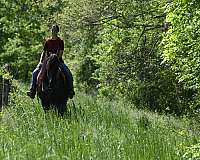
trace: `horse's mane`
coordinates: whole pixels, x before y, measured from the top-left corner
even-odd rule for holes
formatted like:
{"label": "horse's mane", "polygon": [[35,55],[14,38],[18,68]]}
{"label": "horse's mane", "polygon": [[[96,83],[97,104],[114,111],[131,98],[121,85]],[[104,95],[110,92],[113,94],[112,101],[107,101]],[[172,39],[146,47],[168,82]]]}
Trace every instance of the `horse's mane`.
{"label": "horse's mane", "polygon": [[51,67],[57,68],[59,66],[60,62],[58,56],[56,54],[52,54],[48,57],[47,61],[47,65],[46,63],[48,69],[49,68],[53,68]]}

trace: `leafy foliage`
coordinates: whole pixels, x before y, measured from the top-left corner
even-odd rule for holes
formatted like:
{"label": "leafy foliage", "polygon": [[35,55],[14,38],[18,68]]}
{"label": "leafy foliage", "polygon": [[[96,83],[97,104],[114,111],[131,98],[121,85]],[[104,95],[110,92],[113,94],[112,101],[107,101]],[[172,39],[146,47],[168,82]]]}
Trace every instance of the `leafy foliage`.
{"label": "leafy foliage", "polygon": [[46,34],[46,31],[49,23],[52,23],[51,16],[49,16],[53,9],[56,12],[60,8],[56,9],[59,6],[52,7],[53,4],[49,1],[39,2],[33,0],[29,1],[19,0],[21,1],[2,1],[1,13],[2,15],[0,19],[0,31],[3,36],[2,38],[2,42],[0,51],[1,53],[0,57],[1,59],[0,64],[9,63],[13,65],[13,67],[17,68],[19,72],[19,78],[25,80],[29,77],[30,71],[37,65],[38,61],[42,47],[42,43],[43,39]]}
{"label": "leafy foliage", "polygon": [[124,98],[134,103],[140,108],[147,108],[156,111],[161,111],[178,114],[191,113],[199,107],[199,76],[198,72],[199,66],[199,31],[198,27],[199,21],[199,5],[195,0],[190,1],[142,0],[88,0],[58,0],[54,1],[50,0],[38,1],[33,0],[29,1],[9,1],[1,1],[0,24],[0,38],[1,42],[0,51],[0,64],[10,63],[14,68],[18,70],[18,78],[25,80],[29,79],[32,71],[38,62],[43,40],[48,34],[48,30],[52,23],[56,22],[60,25],[61,31],[61,36],[65,42],[65,48],[64,59],[74,74],[77,88],[85,91],[86,93],[97,94],[112,98]]}
{"label": "leafy foliage", "polygon": [[[139,107],[141,108],[147,107],[153,110],[161,111],[165,110],[167,112],[180,114],[189,110],[188,105],[192,100],[193,92],[189,89],[185,89],[183,84],[176,79],[176,75],[169,64],[163,63],[162,50],[160,47],[160,43],[162,40],[162,34],[166,31],[167,27],[165,23],[166,18],[165,9],[166,1],[135,1],[132,4],[132,1],[127,0],[125,1],[113,1],[109,3],[106,1],[99,2],[96,7],[98,6],[101,12],[96,11],[93,2],[75,2],[80,5],[70,7],[72,12],[65,10],[65,14],[61,18],[62,24],[67,24],[62,27],[67,28],[73,27],[74,31],[68,30],[69,40],[71,44],[71,53],[77,54],[79,55],[74,55],[76,60],[78,59],[79,66],[77,70],[77,82],[82,82],[81,87],[85,87],[86,92],[92,89],[98,89],[99,93],[112,99],[117,96],[120,98],[124,97],[133,102]],[[74,18],[71,24],[66,22],[70,21],[71,22],[69,16]],[[88,57],[92,57],[92,61],[88,61]],[[81,9],[78,7],[83,6]]]}
{"label": "leafy foliage", "polygon": [[[193,97],[199,97],[199,78],[200,80],[199,73],[199,51],[200,53],[199,46],[199,36],[200,38],[199,25],[200,21],[199,18],[200,14],[199,9],[199,3],[193,0],[191,1],[175,1],[166,7],[168,13],[167,20],[171,25],[163,40],[164,48],[163,56],[165,61],[171,64],[173,72],[175,72],[178,82],[184,84],[184,88],[188,88],[193,91]],[[191,104],[191,108],[199,108],[199,103],[197,99],[195,102]]]}

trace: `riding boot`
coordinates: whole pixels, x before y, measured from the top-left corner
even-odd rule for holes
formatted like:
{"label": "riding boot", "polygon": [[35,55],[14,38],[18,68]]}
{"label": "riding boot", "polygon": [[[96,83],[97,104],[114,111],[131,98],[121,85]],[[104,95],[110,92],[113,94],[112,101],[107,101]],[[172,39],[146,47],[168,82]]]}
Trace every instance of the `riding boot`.
{"label": "riding boot", "polygon": [[32,77],[31,86],[29,91],[27,92],[27,96],[28,96],[33,99],[35,98],[37,85],[37,77],[42,66],[41,62],[40,65],[39,63],[34,71],[33,70]]}
{"label": "riding boot", "polygon": [[27,96],[28,96],[33,99],[35,98],[36,92],[36,88],[32,88],[27,92]]}

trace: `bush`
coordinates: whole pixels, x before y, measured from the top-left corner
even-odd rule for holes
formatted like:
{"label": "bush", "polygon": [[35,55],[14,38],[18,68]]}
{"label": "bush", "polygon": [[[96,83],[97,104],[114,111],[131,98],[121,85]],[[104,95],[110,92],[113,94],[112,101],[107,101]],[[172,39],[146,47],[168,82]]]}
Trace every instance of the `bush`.
{"label": "bush", "polygon": [[185,147],[184,152],[186,152],[182,155],[182,159],[185,160],[199,160],[200,158],[200,143],[193,145],[189,147]]}
{"label": "bush", "polygon": [[76,76],[78,78],[76,78],[79,88],[81,87],[86,93],[91,93],[96,94],[97,90],[97,86],[99,82],[93,75],[96,70],[97,69],[99,68],[98,64],[96,62],[92,57],[86,56],[82,61],[79,66],[78,71],[77,69]]}

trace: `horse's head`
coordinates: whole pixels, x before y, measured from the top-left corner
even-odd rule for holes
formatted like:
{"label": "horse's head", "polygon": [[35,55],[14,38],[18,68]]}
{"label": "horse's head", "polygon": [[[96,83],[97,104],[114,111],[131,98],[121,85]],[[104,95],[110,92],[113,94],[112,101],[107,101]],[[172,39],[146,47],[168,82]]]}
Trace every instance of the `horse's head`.
{"label": "horse's head", "polygon": [[52,87],[52,83],[56,80],[56,76],[59,69],[60,63],[58,56],[55,54],[51,54],[48,58],[47,60],[46,67],[48,82],[50,87]]}

